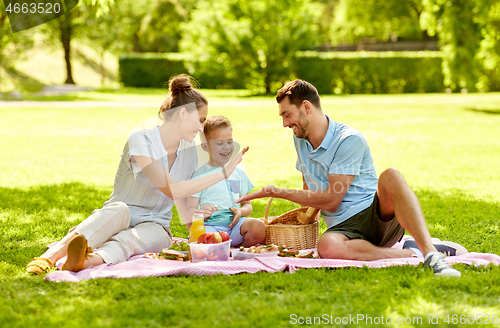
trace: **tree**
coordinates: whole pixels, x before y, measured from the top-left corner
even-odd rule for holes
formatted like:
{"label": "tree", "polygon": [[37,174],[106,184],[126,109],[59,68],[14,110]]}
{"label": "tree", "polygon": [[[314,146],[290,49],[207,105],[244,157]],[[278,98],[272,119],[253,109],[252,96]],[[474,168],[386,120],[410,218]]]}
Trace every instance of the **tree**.
{"label": "tree", "polygon": [[483,38],[481,42],[480,50],[477,56],[485,70],[491,73],[488,78],[484,75],[480,76],[477,86],[479,90],[485,90],[483,91],[491,90],[500,91],[500,1],[492,3],[485,28],[481,31]]}
{"label": "tree", "polygon": [[182,26],[184,34],[181,44],[181,50],[195,59],[193,67],[198,74],[215,70],[223,71],[227,80],[241,80],[247,88],[261,91],[270,92],[279,88],[284,81],[292,77],[295,51],[314,48],[315,40],[316,22],[321,14],[323,6],[310,0],[258,0],[250,1],[228,0],[206,0],[199,3],[197,9],[192,12],[190,21]]}
{"label": "tree", "polygon": [[330,38],[330,32],[332,24],[333,24],[335,8],[338,6],[339,0],[318,0],[319,2],[324,3],[325,6],[321,16],[318,22],[318,31],[319,41],[318,39],[319,44],[325,44],[331,41]]}
{"label": "tree", "polygon": [[[18,74],[14,67],[14,61],[24,59],[28,50],[32,48],[34,44],[33,39],[34,34],[32,30],[24,31],[21,33],[13,33],[9,21],[4,5],[4,1],[0,1],[0,90],[13,87],[10,85],[6,85],[5,82],[4,74]],[[17,85],[19,81],[13,80],[15,87],[24,87],[21,85]]]}
{"label": "tree", "polygon": [[[75,84],[72,73],[71,48],[71,41],[81,36],[83,30],[87,28],[89,20],[84,19],[83,17],[89,18],[90,12],[92,15],[92,19],[98,19],[109,13],[110,9],[114,7],[113,0],[88,0],[80,1],[79,6],[77,0],[66,0],[65,3],[69,11],[65,14],[45,24],[23,31],[16,33],[12,33],[7,18],[3,2],[0,2],[0,63],[2,66],[12,68],[14,61],[23,59],[22,56],[28,49],[32,48],[34,44],[33,39],[36,34],[39,39],[42,38],[46,44],[59,45],[63,45],[67,76],[65,82],[67,84]],[[94,35],[97,42],[111,33],[103,33],[106,29],[98,30],[99,35]],[[144,7],[138,5],[131,5],[131,10]],[[124,0],[120,0],[120,3],[125,2],[135,3],[138,1]],[[140,22],[140,18],[137,27],[139,31]]]}
{"label": "tree", "polygon": [[81,33],[81,29],[86,27],[85,22],[82,18],[85,15],[86,11],[82,11],[82,7],[85,9],[89,7],[93,7],[92,12],[95,18],[108,13],[114,2],[114,0],[103,0],[99,1],[91,0],[86,0],[79,2],[75,0],[66,0],[66,5],[73,9],[68,11],[63,15],[52,21],[42,25],[40,30],[42,33],[47,35],[49,40],[59,40],[63,48],[67,76],[64,84],[75,84],[72,72],[72,60],[71,41]]}
{"label": "tree", "polygon": [[445,84],[454,90],[465,88],[469,90],[485,89],[485,77],[482,70],[497,67],[500,61],[500,5],[499,0],[423,0],[425,12],[420,19],[423,27],[428,29],[430,35],[438,34],[444,54],[443,69],[445,77]]}
{"label": "tree", "polygon": [[32,33],[13,33],[11,29],[6,11],[3,2],[0,2],[0,65],[5,65],[10,66],[10,64],[7,60],[21,56],[29,49],[33,46]]}
{"label": "tree", "polygon": [[331,32],[331,41],[336,44],[341,43],[356,43],[365,38],[372,38],[378,41],[387,41],[393,36],[402,37],[408,39],[421,39],[423,35],[419,23],[419,18],[423,10],[423,7],[420,0],[388,0],[384,1],[374,0],[340,0],[336,7]]}
{"label": "tree", "polygon": [[151,4],[152,0],[143,0],[140,2],[133,0],[119,0],[107,9],[105,13],[99,13],[99,7],[93,5],[88,3],[82,3],[78,9],[80,13],[77,19],[75,20],[78,26],[76,37],[96,50],[99,54],[100,60],[101,85],[104,85],[105,76],[106,74],[104,66],[104,56],[107,51],[115,53],[141,51],[138,35],[141,27],[141,22],[147,14]]}
{"label": "tree", "polygon": [[179,43],[181,39],[181,23],[188,21],[188,12],[183,6],[181,2],[177,0],[156,0],[153,7],[143,19],[139,33],[139,40],[142,49],[148,52],[179,52]]}
{"label": "tree", "polygon": [[[64,56],[66,71],[66,75],[65,84],[75,84],[72,72],[72,60],[71,41],[74,39],[79,30],[79,19],[80,14],[79,5],[64,14],[53,20],[32,29],[39,34],[40,39],[43,39],[43,44],[55,46],[62,46],[64,52]],[[26,31],[16,33],[25,33]]]}
{"label": "tree", "polygon": [[71,41],[73,32],[73,28],[72,16],[78,11],[73,11],[59,17],[58,21],[59,25],[60,38],[64,51],[64,55],[66,66],[67,77],[64,83],[67,84],[75,84],[72,73],[71,60]]}

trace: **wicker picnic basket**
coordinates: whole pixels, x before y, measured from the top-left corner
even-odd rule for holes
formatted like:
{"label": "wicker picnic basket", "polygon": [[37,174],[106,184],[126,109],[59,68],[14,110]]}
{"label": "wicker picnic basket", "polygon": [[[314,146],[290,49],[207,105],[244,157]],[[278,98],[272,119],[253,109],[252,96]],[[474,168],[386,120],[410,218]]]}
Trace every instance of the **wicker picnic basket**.
{"label": "wicker picnic basket", "polygon": [[298,213],[305,213],[309,207],[303,207],[289,211],[279,216],[269,217],[269,211],[273,198],[270,198],[267,205],[265,216],[263,220],[266,225],[266,231],[265,244],[268,245],[274,244],[280,246],[284,246],[290,249],[298,250],[316,248],[319,234],[319,225],[317,221],[311,224],[299,224],[297,217]]}

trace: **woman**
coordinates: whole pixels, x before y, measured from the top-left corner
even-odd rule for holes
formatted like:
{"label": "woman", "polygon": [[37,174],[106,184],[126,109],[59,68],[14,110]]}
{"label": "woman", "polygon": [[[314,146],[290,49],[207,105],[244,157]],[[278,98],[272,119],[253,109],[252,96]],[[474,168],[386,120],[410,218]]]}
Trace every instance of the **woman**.
{"label": "woman", "polygon": [[[136,131],[131,134],[124,148],[116,176],[112,195],[109,201],[105,202],[103,208],[96,210],[85,220],[67,234],[57,245],[50,248],[43,254],[28,264],[27,273],[42,274],[53,268],[57,260],[67,255],[63,270],[78,271],[105,263],[113,264],[125,261],[133,255],[149,252],[156,252],[171,245],[172,237],[169,226],[172,215],[171,211],[175,200],[180,211],[185,213],[188,197],[221,181],[232,173],[248,148],[244,150],[228,163],[225,170],[202,178],[188,180],[197,167],[198,162],[193,140],[202,129],[202,125],[207,116],[208,102],[201,92],[193,88],[190,77],[186,75],[179,75],[169,79],[169,95],[160,107],[159,116],[163,123],[155,128]],[[96,253],[92,253],[92,249],[97,247]]]}

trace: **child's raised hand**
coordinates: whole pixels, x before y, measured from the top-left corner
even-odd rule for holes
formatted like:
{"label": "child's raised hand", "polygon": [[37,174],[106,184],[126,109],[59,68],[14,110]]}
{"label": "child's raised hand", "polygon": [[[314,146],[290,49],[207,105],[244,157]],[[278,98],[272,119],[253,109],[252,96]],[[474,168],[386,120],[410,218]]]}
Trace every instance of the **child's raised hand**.
{"label": "child's raised hand", "polygon": [[230,228],[234,226],[239,220],[241,217],[241,208],[229,208],[233,213],[233,220],[228,226],[228,228]]}
{"label": "child's raised hand", "polygon": [[208,220],[213,214],[214,212],[218,210],[218,206],[216,205],[205,204],[202,208],[204,220]]}
{"label": "child's raised hand", "polygon": [[224,171],[226,175],[225,178],[229,177],[233,172],[238,164],[242,161],[243,157],[243,156],[249,149],[249,147],[247,146],[230,161],[223,170]]}

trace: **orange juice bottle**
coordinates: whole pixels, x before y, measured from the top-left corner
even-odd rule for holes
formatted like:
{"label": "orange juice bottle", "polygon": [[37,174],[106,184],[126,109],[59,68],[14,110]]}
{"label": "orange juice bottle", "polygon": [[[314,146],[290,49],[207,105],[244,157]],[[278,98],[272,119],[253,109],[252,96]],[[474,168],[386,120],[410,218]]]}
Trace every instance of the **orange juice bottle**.
{"label": "orange juice bottle", "polygon": [[189,242],[195,242],[199,239],[197,238],[206,232],[204,225],[203,211],[194,211],[193,219],[192,224],[190,228],[190,231]]}

